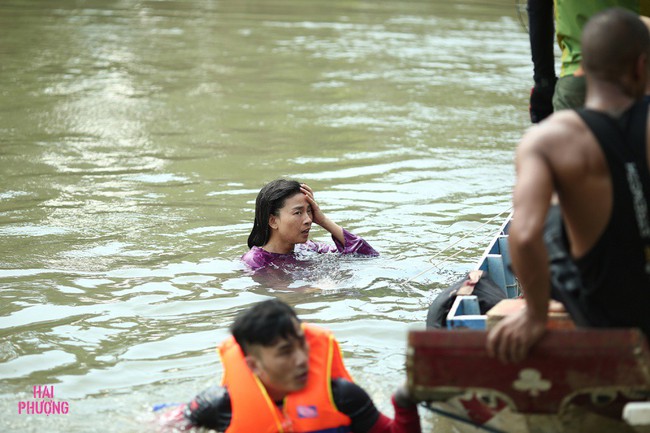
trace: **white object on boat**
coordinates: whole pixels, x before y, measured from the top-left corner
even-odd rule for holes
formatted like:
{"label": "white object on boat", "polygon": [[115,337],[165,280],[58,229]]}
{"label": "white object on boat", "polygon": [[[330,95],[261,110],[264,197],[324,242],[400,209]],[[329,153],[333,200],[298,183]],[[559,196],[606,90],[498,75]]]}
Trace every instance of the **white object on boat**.
{"label": "white object on boat", "polygon": [[625,422],[632,426],[650,426],[650,402],[631,402],[626,404],[623,410],[623,418]]}

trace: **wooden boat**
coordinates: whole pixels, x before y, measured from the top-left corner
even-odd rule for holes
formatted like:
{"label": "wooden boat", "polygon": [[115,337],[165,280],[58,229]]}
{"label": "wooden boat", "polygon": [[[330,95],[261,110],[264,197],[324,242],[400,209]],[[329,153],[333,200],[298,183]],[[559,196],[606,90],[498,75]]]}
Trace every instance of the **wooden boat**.
{"label": "wooden boat", "polygon": [[[447,318],[447,330],[410,331],[408,338],[407,377],[410,392],[419,399],[427,401],[430,408],[439,415],[435,431],[466,432],[526,432],[535,433],[558,432],[650,432],[650,403],[629,404],[633,402],[647,402],[650,398],[650,353],[646,339],[638,329],[581,329],[570,326],[556,326],[535,346],[526,360],[517,364],[505,365],[488,356],[485,348],[489,315],[480,315],[475,297],[458,296]],[[517,282],[511,271],[507,243],[510,215],[477,263],[477,268],[486,271],[511,299],[519,296]],[[558,323],[567,323],[564,316]]]}

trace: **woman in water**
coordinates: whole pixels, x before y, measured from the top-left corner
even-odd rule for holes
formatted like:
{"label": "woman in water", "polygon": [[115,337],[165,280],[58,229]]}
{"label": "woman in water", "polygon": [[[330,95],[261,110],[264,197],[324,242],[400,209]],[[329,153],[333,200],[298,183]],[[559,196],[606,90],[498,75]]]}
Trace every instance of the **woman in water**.
{"label": "woman in water", "polygon": [[[251,269],[256,270],[273,263],[277,264],[295,259],[296,255],[308,251],[319,253],[338,252],[342,254],[351,254],[355,253],[368,256],[377,256],[378,254],[365,240],[347,231],[332,221],[323,213],[315,200],[312,189],[305,184],[279,178],[269,183],[262,188],[257,196],[254,225],[248,240],[249,251],[241,258]],[[331,234],[335,245],[313,242],[308,239],[312,223],[319,225]]]}

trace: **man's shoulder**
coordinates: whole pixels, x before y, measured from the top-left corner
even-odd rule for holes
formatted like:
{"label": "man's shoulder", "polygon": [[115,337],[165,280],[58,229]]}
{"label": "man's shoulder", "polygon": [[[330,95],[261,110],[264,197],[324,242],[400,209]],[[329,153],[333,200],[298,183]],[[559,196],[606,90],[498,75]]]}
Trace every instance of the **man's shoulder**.
{"label": "man's shoulder", "polygon": [[364,400],[369,399],[369,397],[365,390],[355,383],[343,378],[333,378],[331,382],[332,395],[337,405],[342,401],[359,400]]}
{"label": "man's shoulder", "polygon": [[[333,400],[336,407],[340,412],[350,417],[354,425],[361,431],[368,431],[375,423],[379,417],[379,413],[367,392],[358,385],[343,378],[337,378],[331,380],[331,387]],[[367,428],[359,428],[364,424]]]}
{"label": "man's shoulder", "polygon": [[578,150],[575,146],[566,146],[571,143],[574,144],[588,140],[591,136],[586,126],[576,111],[572,110],[562,110],[555,113],[540,123],[529,128],[524,135],[520,143],[519,148],[523,150],[542,152],[552,152],[559,147],[565,150],[570,147],[574,150]]}
{"label": "man's shoulder", "polygon": [[583,131],[585,128],[585,124],[575,110],[561,110],[554,113],[543,121],[531,128],[530,127],[530,132],[543,137],[553,137],[555,138],[570,137],[574,134]]}

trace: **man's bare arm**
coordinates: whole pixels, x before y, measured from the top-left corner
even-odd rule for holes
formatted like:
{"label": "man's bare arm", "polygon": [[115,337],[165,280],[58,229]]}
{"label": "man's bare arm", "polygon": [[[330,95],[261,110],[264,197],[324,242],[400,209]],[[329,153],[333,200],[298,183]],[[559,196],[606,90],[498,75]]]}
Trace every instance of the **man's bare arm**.
{"label": "man's bare arm", "polygon": [[542,133],[550,124],[531,129],[524,137],[518,148],[516,157],[517,179],[513,195],[514,215],[510,228],[509,243],[514,271],[523,289],[526,302],[526,308],[504,319],[489,333],[487,349],[491,356],[495,356],[504,362],[519,362],[525,358],[529,350],[543,335],[546,323],[550,288],[547,253],[543,240],[543,232],[544,224],[554,189],[553,174],[548,160],[542,148]]}

